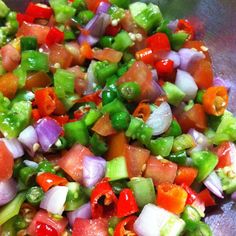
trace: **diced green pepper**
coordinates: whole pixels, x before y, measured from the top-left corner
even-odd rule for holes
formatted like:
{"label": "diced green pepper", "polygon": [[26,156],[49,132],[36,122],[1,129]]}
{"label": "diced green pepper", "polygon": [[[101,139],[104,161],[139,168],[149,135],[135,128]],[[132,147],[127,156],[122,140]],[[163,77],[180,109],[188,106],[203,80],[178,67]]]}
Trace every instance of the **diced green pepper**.
{"label": "diced green pepper", "polygon": [[136,201],[139,207],[142,208],[146,205],[150,203],[154,203],[156,199],[155,190],[153,182],[151,178],[146,178],[140,177],[138,178],[134,178],[129,182],[128,183],[129,188],[133,191]]}
{"label": "diced green pepper", "polygon": [[110,0],[111,3],[116,5],[121,8],[127,9],[129,7],[130,1],[131,0]]}
{"label": "diced green pepper", "polygon": [[16,227],[15,229],[16,216],[10,219],[2,225],[1,226],[1,235],[4,236],[15,236],[17,231]]}
{"label": "diced green pepper", "polygon": [[101,111],[103,114],[108,113],[112,114],[118,112],[127,112],[127,110],[123,103],[116,98],[117,99],[115,99],[111,102],[102,107]]}
{"label": "diced green pepper", "polygon": [[201,182],[213,171],[216,166],[218,162],[218,157],[213,153],[209,151],[201,151],[199,152],[195,152],[191,154],[191,157],[193,161],[193,165],[198,168],[198,175],[196,180],[199,182]]}
{"label": "diced green pepper", "polygon": [[103,48],[108,48],[106,47],[111,48],[114,41],[114,37],[110,36],[105,36],[101,37],[99,41],[99,45]]}
{"label": "diced green pepper", "polygon": [[77,16],[76,18],[79,24],[84,25],[85,25],[94,17],[94,13],[92,11],[88,10],[82,10],[84,11],[80,11]]}
{"label": "diced green pepper", "polygon": [[166,94],[168,99],[168,103],[172,104],[170,105],[178,106],[183,100],[185,96],[185,93],[181,90],[175,85],[173,83],[167,82],[163,85],[162,89],[163,88]]}
{"label": "diced green pepper", "polygon": [[18,78],[18,88],[21,89],[25,87],[25,85],[27,77],[27,71],[20,65],[13,71],[14,75],[16,75]]}
{"label": "diced green pepper", "polygon": [[90,109],[88,113],[86,115],[84,119],[85,123],[87,127],[92,125],[100,118],[101,114],[101,112],[99,110],[95,109]]}
{"label": "diced green pepper", "polygon": [[11,103],[9,99],[6,97],[5,98],[1,92],[0,93],[0,113],[7,112],[9,109]]}
{"label": "diced green pepper", "polygon": [[150,149],[152,153],[153,154],[157,156],[158,155],[162,155],[160,156],[165,157],[169,156],[170,152],[171,152],[174,141],[174,137],[168,136],[170,137],[162,137],[158,138],[155,140],[151,140],[150,145]]}
{"label": "diced green pepper", "polygon": [[53,165],[50,161],[44,160],[42,161],[38,164],[37,171],[38,172],[47,172],[55,174],[56,172]]}
{"label": "diced green pepper", "polygon": [[196,229],[192,231],[188,231],[187,230],[186,235],[191,236],[211,236],[213,235],[211,230],[209,226],[206,224],[200,221],[201,222],[198,222]]}
{"label": "diced green pepper", "polygon": [[171,124],[168,130],[167,130],[163,136],[166,137],[171,136],[176,137],[182,134],[182,130],[180,125],[179,124],[176,120],[172,120]]}
{"label": "diced green pepper", "polygon": [[187,156],[186,151],[181,151],[179,152],[173,153],[168,156],[167,159],[180,165],[186,165]]}
{"label": "diced green pepper", "polygon": [[121,180],[115,181],[111,181],[110,183],[115,194],[118,194],[116,195],[120,194],[121,191],[125,188],[127,188],[127,181],[123,179]]}
{"label": "diced green pepper", "polygon": [[37,172],[36,170],[37,169],[27,166],[20,169],[19,174],[19,179],[21,182],[22,183],[26,186],[33,186],[35,184],[35,180]]}
{"label": "diced green pepper", "polygon": [[116,35],[114,39],[114,43],[112,44],[112,48],[119,51],[124,51],[128,48],[133,45],[133,41],[131,39],[129,35],[126,31],[122,31],[120,32]]}
{"label": "diced green pepper", "polygon": [[170,21],[168,20],[163,20],[160,25],[157,29],[157,32],[165,33],[168,37],[169,38],[171,38],[172,34],[172,32],[170,28],[169,29],[168,25]]}
{"label": "diced green pepper", "polygon": [[125,15],[125,10],[121,8],[117,7],[119,6],[113,5],[109,8],[108,12],[112,19],[113,21],[114,19],[118,20],[122,19]]}
{"label": "diced green pepper", "polygon": [[29,50],[36,50],[37,48],[37,39],[34,37],[26,36],[28,37],[22,37],[20,38],[21,52]]}
{"label": "diced green pepper", "polygon": [[28,91],[23,90],[19,91],[16,95],[12,100],[12,102],[11,100],[12,105],[19,102],[24,101],[32,102],[34,100],[35,96],[33,92],[29,91]]}
{"label": "diced green pepper", "polygon": [[113,181],[128,178],[128,173],[126,163],[125,157],[118,157],[112,160],[107,162],[106,173],[106,175],[105,176],[109,178],[110,181]]}
{"label": "diced green pepper", "polygon": [[103,106],[111,102],[116,98],[117,98],[117,92],[110,89],[106,89],[108,90],[103,90],[102,95],[102,102]]}
{"label": "diced green pepper", "polygon": [[174,152],[184,151],[184,150],[192,148],[195,146],[195,142],[192,136],[188,134],[183,134],[179,136],[174,139],[174,142],[172,150]]}
{"label": "diced green pepper", "polygon": [[122,83],[119,87],[119,89],[118,87],[120,93],[122,97],[128,101],[133,101],[137,99],[141,94],[141,89],[139,85],[135,82],[124,82],[126,83]]}
{"label": "diced green pepper", "polygon": [[[53,9],[55,14],[55,18],[56,22],[61,23],[65,23],[75,15],[76,11],[76,9],[71,6],[64,4],[57,3],[59,4],[54,3],[56,4],[51,5]],[[51,4],[51,1],[50,2]]]}
{"label": "diced green pepper", "polygon": [[44,196],[44,191],[42,190],[43,189],[37,186],[35,186],[28,189],[28,191],[26,193],[26,199],[30,204],[35,205],[39,205],[42,200]]}
{"label": "diced green pepper", "polygon": [[79,10],[80,11],[86,9],[86,4],[84,0],[74,0],[72,3],[72,8],[73,6],[76,10],[77,8],[77,12]]}
{"label": "diced green pepper", "polygon": [[203,103],[203,96],[205,92],[205,90],[198,90],[197,94],[195,98],[195,102],[201,104]]}
{"label": "diced green pepper", "polygon": [[182,49],[182,47],[186,40],[189,36],[187,33],[183,32],[179,32],[172,34],[172,35],[170,39],[171,46],[173,50],[178,51],[181,47]]}
{"label": "diced green pepper", "polygon": [[2,18],[6,17],[10,10],[5,3],[1,0],[0,1],[0,18]]}
{"label": "diced green pepper", "polygon": [[135,2],[129,5],[129,9],[133,18],[134,18],[138,15],[145,9],[147,8],[147,4],[146,4],[142,2]]}
{"label": "diced green pepper", "polygon": [[106,143],[102,138],[102,137],[95,133],[94,133],[90,140],[91,149],[94,154],[100,156],[104,154],[105,154],[105,153],[108,149],[108,147]]}
{"label": "diced green pepper", "polygon": [[111,115],[111,123],[114,129],[119,130],[117,131],[126,130],[128,128],[130,120],[130,114],[127,112],[117,112],[112,114]]}

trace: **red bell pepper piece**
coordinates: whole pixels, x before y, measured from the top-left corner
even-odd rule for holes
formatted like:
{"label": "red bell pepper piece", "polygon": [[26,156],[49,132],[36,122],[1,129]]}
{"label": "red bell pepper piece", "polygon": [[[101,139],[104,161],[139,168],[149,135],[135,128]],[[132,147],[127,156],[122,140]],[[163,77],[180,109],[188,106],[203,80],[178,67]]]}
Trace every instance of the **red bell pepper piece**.
{"label": "red bell pepper piece", "polygon": [[216,203],[214,199],[211,195],[208,189],[204,189],[204,190],[197,194],[197,198],[204,203],[206,207],[211,206],[217,205],[216,204]]}
{"label": "red bell pepper piece", "polygon": [[46,116],[50,115],[55,111],[56,107],[56,100],[57,98],[55,93],[53,89],[54,88],[43,88],[45,89],[40,89],[35,91],[35,102],[38,107],[39,111],[41,115],[42,116]]}
{"label": "red bell pepper piece", "polygon": [[45,192],[49,190],[51,187],[59,185],[66,185],[68,183],[67,179],[51,173],[48,172],[44,172],[46,173],[39,174],[36,179],[36,181],[38,184]]}
{"label": "red bell pepper piece", "polygon": [[128,235],[137,236],[137,235],[134,231],[133,227],[134,223],[137,218],[136,216],[130,216],[126,218],[117,224],[115,228],[114,235],[115,236],[123,236]]}
{"label": "red bell pepper piece", "polygon": [[63,115],[59,116],[51,116],[51,118],[57,121],[60,126],[62,126],[67,123],[69,122],[69,116],[67,115]]}
{"label": "red bell pepper piece", "polygon": [[155,65],[156,70],[158,74],[158,76],[164,79],[167,78],[167,79],[172,77],[174,73],[174,62],[172,60],[168,59],[163,59],[165,60],[158,61]]}
{"label": "red bell pepper piece", "polygon": [[146,44],[148,48],[152,48],[150,49],[155,53],[161,51],[170,51],[171,49],[170,43],[168,38],[166,34],[164,33],[157,33],[151,36],[146,39]]}
{"label": "red bell pepper piece", "polygon": [[129,189],[123,189],[120,193],[117,205],[117,216],[119,217],[123,217],[128,216],[135,213],[139,210],[134,196],[131,190]]}
{"label": "red bell pepper piece", "polygon": [[141,50],[136,52],[135,56],[137,60],[141,60],[142,61],[146,64],[148,64],[153,65],[155,60],[153,53],[153,51],[149,48],[145,48]]}
{"label": "red bell pepper piece", "polygon": [[18,12],[16,18],[19,24],[20,27],[24,21],[29,23],[33,23],[35,18],[31,16],[25,14],[19,13]]}
{"label": "red bell pepper piece", "polygon": [[116,215],[117,201],[118,201],[116,196],[113,191],[111,186],[109,183],[107,178],[105,178],[100,182],[98,183],[92,191],[90,200],[91,204],[92,218],[104,218]]}
{"label": "red bell pepper piece", "polygon": [[46,236],[44,235],[51,236],[58,236],[58,233],[55,228],[50,225],[37,221],[35,226],[36,230],[35,231],[37,236]]}
{"label": "red bell pepper piece", "polygon": [[176,31],[178,32],[179,31],[183,31],[187,33],[188,35],[189,33],[189,38],[187,39],[192,40],[194,37],[194,33],[195,35],[194,29],[190,22],[188,20],[184,19],[179,19],[177,26],[177,27]]}
{"label": "red bell pepper piece", "polygon": [[48,33],[46,37],[46,43],[49,47],[50,46],[56,43],[61,43],[64,39],[64,32],[61,31],[54,27],[52,27]]}
{"label": "red bell pepper piece", "polygon": [[183,166],[179,166],[178,169],[177,174],[175,179],[175,183],[178,185],[180,185],[184,183],[185,184],[188,186],[190,186],[196,178],[198,173],[198,170],[196,168],[192,167]]}
{"label": "red bell pepper piece", "polygon": [[184,183],[185,184],[181,184],[181,188],[182,186],[188,194],[187,201],[186,199],[186,204],[187,204],[191,205],[197,198],[197,193],[193,190],[187,185]]}
{"label": "red bell pepper piece", "polygon": [[53,13],[52,9],[48,6],[44,4],[37,4],[30,2],[25,12],[28,15],[35,18],[49,19],[52,15]]}
{"label": "red bell pepper piece", "polygon": [[88,95],[84,96],[76,101],[78,103],[82,103],[93,102],[97,105],[99,105],[100,104],[102,100],[100,96],[99,96],[101,92],[100,90],[96,92]]}
{"label": "red bell pepper piece", "polygon": [[41,120],[41,116],[39,110],[39,109],[33,109],[31,115],[32,113],[32,117],[35,122],[37,122],[40,118]]}
{"label": "red bell pepper piece", "polygon": [[113,36],[113,37],[117,35],[120,31],[121,29],[121,25],[120,24],[116,25],[118,26],[108,25],[107,29],[106,27],[105,35]]}

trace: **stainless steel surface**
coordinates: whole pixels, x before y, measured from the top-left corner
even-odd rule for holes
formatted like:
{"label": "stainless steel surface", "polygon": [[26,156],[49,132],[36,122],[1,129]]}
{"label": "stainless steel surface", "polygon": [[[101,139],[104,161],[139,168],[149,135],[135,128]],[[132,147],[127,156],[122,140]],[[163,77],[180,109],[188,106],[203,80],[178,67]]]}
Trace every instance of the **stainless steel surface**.
{"label": "stainless steel surface", "polygon": [[[208,46],[212,55],[215,73],[221,76],[226,80],[231,81],[232,85],[230,97],[230,110],[236,114],[236,34],[236,0],[152,0],[152,2],[159,4],[164,15],[172,19],[188,17],[198,28],[198,38],[204,38],[204,40]],[[217,208],[211,210],[206,218],[206,222],[210,224],[215,236],[236,236],[236,209],[235,204],[228,200],[224,200]],[[6,3],[14,9],[21,10],[27,5],[28,0],[5,0]]]}

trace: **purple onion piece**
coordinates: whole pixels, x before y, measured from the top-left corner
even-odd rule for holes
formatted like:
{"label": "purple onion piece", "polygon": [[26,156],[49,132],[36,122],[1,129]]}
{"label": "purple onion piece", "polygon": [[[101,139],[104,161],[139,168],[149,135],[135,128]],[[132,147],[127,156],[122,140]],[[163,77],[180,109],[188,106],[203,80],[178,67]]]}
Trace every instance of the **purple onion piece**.
{"label": "purple onion piece", "polygon": [[152,71],[152,78],[154,81],[158,81],[158,75],[156,69],[152,69],[151,73]]}
{"label": "purple onion piece", "polygon": [[14,159],[16,159],[23,156],[24,155],[24,151],[22,146],[20,142],[16,139],[12,139],[10,140],[6,138],[4,138],[0,139],[0,140],[4,142],[7,148],[11,153],[12,154]]}
{"label": "purple onion piece", "polygon": [[44,118],[38,121],[35,128],[39,139],[39,142],[41,146],[43,151],[47,152],[50,148],[58,139],[62,131],[62,129],[58,123],[54,120],[49,118]]}
{"label": "purple onion piece", "polygon": [[168,26],[169,29],[173,32],[175,32],[176,31],[179,20],[177,18],[176,20],[170,21],[167,26]]}
{"label": "purple onion piece", "polygon": [[78,43],[81,44],[85,42],[86,42],[91,46],[95,45],[99,40],[99,38],[91,36],[92,35],[86,35],[80,34],[80,36],[78,38]]}
{"label": "purple onion piece", "polygon": [[105,173],[106,166],[106,162],[102,157],[90,156],[85,156],[83,162],[83,182],[84,186],[88,187],[92,187],[104,177]]}
{"label": "purple onion piece", "polygon": [[236,192],[234,192],[233,194],[232,192],[231,199],[236,202]]}
{"label": "purple onion piece", "polygon": [[112,5],[106,2],[104,2],[102,1],[99,5],[96,11],[96,14],[105,13],[107,13],[109,9],[111,6]]}
{"label": "purple onion piece", "polygon": [[152,88],[146,96],[145,99],[147,99],[152,102],[154,102],[157,98],[158,97],[162,95],[165,95],[165,93],[161,86],[155,81],[153,79],[151,83],[152,87]]}
{"label": "purple onion piece", "polygon": [[195,50],[193,49],[184,48],[180,49],[178,53],[179,53],[180,59],[180,69],[187,71],[190,65],[193,63],[205,58],[205,55],[201,52]]}
{"label": "purple onion piece", "polygon": [[38,138],[38,137],[34,127],[33,126],[29,126],[23,130],[20,134],[18,138],[18,139],[24,146],[26,150],[30,156],[34,156],[35,152],[35,150],[36,152],[38,147],[39,149]]}
{"label": "purple onion piece", "polygon": [[213,82],[213,86],[223,86],[224,87],[229,91],[231,87],[231,85],[229,81],[225,80],[220,77],[215,77],[217,78],[214,78]]}
{"label": "purple onion piece", "polygon": [[67,213],[67,215],[69,222],[70,226],[72,227],[76,219],[76,218],[89,219],[91,218],[91,205],[89,202],[81,206],[77,209],[73,211]]}
{"label": "purple onion piece", "polygon": [[5,181],[0,181],[0,206],[1,206],[9,202],[16,196],[17,190],[17,185],[15,181],[12,178]]}

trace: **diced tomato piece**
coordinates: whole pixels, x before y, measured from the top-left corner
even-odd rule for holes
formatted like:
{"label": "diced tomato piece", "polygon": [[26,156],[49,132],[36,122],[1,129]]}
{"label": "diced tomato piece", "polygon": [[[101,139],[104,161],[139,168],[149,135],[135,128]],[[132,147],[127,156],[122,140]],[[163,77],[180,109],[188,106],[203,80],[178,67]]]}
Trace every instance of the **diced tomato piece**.
{"label": "diced tomato piece", "polygon": [[188,186],[190,186],[193,182],[197,176],[198,170],[196,168],[192,167],[183,166],[179,166],[178,169],[177,174],[175,179],[175,183],[178,185],[180,185],[184,183],[185,184]]}
{"label": "diced tomato piece", "polygon": [[35,17],[30,16],[26,14],[18,13],[17,14],[16,18],[19,24],[19,26],[21,26],[23,22],[33,23],[35,19]]}
{"label": "diced tomato piece", "polygon": [[101,2],[108,2],[108,0],[85,0],[87,6],[89,10],[94,11],[92,12],[96,12],[97,9]]}
{"label": "diced tomato piece", "polygon": [[85,61],[85,57],[83,53],[82,55],[81,49],[81,46],[76,42],[72,42],[74,41],[70,42],[69,42],[65,44],[66,49],[69,51],[72,56],[72,65],[83,65]]}
{"label": "diced tomato piece", "polygon": [[83,103],[92,102],[96,104],[97,105],[99,105],[102,101],[101,97],[100,96],[101,91],[99,91],[101,90],[97,91],[91,94],[86,95],[76,101],[78,103]]}
{"label": "diced tomato piece", "polygon": [[35,88],[39,88],[48,87],[51,83],[52,82],[49,76],[44,72],[34,72],[36,73],[29,74],[29,75],[26,80],[25,88],[28,90],[33,90]]}
{"label": "diced tomato piece", "polygon": [[117,35],[120,31],[121,29],[121,25],[119,24],[116,26],[114,26],[110,24],[111,25],[108,25],[107,29],[106,27],[105,35],[113,36],[113,37]]}
{"label": "diced tomato piece", "polygon": [[52,16],[53,12],[51,8],[44,4],[37,4],[30,2],[25,12],[26,14],[35,18],[49,19]]}
{"label": "diced tomato piece", "polygon": [[206,207],[211,206],[217,205],[216,204],[216,203],[214,199],[211,195],[208,189],[204,189],[204,190],[197,194],[197,198],[204,203]]}
{"label": "diced tomato piece", "polygon": [[58,219],[59,218],[53,218],[52,215],[51,215],[44,210],[39,210],[35,216],[34,216],[33,220],[27,230],[27,234],[31,235],[32,236],[58,236],[62,235],[65,230],[68,223],[67,219],[66,218],[62,218]]}
{"label": "diced tomato piece", "polygon": [[94,55],[94,58],[100,61],[108,61],[112,63],[118,63],[121,59],[123,55],[124,54],[120,52],[110,48],[106,48],[102,50],[98,49],[99,50],[94,50],[93,57]]}
{"label": "diced tomato piece", "polygon": [[0,175],[0,181],[8,180],[12,176],[13,172],[13,170],[14,162],[13,157],[10,151],[9,151],[4,143],[5,142],[0,141]]}
{"label": "diced tomato piece", "polygon": [[93,52],[91,47],[87,42],[83,42],[80,46],[80,52],[85,59],[92,59],[93,57]]}
{"label": "diced tomato piece", "polygon": [[76,218],[75,222],[73,226],[72,236],[108,236],[108,219],[101,218],[97,219],[88,219]]}
{"label": "diced tomato piece", "polygon": [[155,65],[156,70],[158,74],[158,76],[164,79],[167,79],[173,77],[174,71],[174,63],[173,61],[168,59],[163,59],[165,60],[158,61]]}
{"label": "diced tomato piece", "polygon": [[34,121],[35,122],[36,122],[43,117],[41,115],[39,109],[32,109],[32,114],[31,112],[32,118]]}
{"label": "diced tomato piece", "polygon": [[17,91],[18,87],[18,78],[12,73],[10,72],[5,74],[1,76],[0,77],[0,92],[6,97],[10,98],[10,99],[14,98],[15,95]]}
{"label": "diced tomato piece", "polygon": [[151,48],[151,49],[154,53],[162,51],[170,51],[170,49],[171,49],[169,40],[166,34],[164,33],[159,33],[159,32],[147,38],[146,41],[147,47]]}
{"label": "diced tomato piece", "polygon": [[59,159],[58,164],[72,179],[78,182],[81,182],[82,184],[83,172],[83,160],[85,156],[93,156],[93,153],[87,148],[79,144],[76,144]]}
{"label": "diced tomato piece", "polygon": [[64,39],[64,32],[63,32],[59,30],[55,27],[52,27],[48,33],[47,37],[46,38],[46,43],[49,47],[50,46],[56,43],[61,43]]}
{"label": "diced tomato piece", "polygon": [[163,183],[159,185],[158,184],[157,193],[157,205],[175,214],[179,214],[183,212],[187,198],[188,195],[186,191],[180,186],[173,184],[167,183]]}
{"label": "diced tomato piece", "polygon": [[160,160],[152,156],[151,156],[147,162],[146,170],[145,171],[144,176],[147,178],[152,178],[154,182],[155,186],[156,185],[163,183],[173,183],[177,173],[177,164],[174,163],[163,159]]}
{"label": "diced tomato piece", "polygon": [[51,116],[51,118],[52,118],[58,122],[59,124],[59,125],[63,126],[64,124],[68,123],[69,119],[69,116],[67,115],[62,115],[60,116]]}
{"label": "diced tomato piece", "polygon": [[184,19],[179,19],[177,26],[177,27],[176,31],[178,32],[179,31],[183,31],[187,33],[188,35],[189,33],[189,38],[187,39],[191,40],[193,39],[195,34],[194,29],[190,22],[188,20]]}
{"label": "diced tomato piece", "polygon": [[215,169],[223,168],[231,165],[233,161],[236,156],[236,151],[235,144],[230,142],[223,142],[213,150],[217,155],[218,157],[218,163]]}
{"label": "diced tomato piece", "polygon": [[92,128],[93,131],[102,136],[108,136],[116,133],[116,131],[112,126],[111,121],[109,115],[110,114],[106,114],[104,115],[100,118],[99,119]]}
{"label": "diced tomato piece", "polygon": [[23,22],[21,26],[18,30],[17,35],[17,37],[24,36],[29,36],[36,37],[39,44],[44,44],[48,33],[50,29],[50,27],[46,26],[24,22]]}
{"label": "diced tomato piece", "polygon": [[124,132],[120,132],[109,136],[108,143],[108,150],[106,154],[106,158],[108,161],[120,156],[125,156],[126,146],[126,145],[128,142],[127,137],[126,137]]}
{"label": "diced tomato piece", "polygon": [[184,183],[180,185],[182,186],[181,187],[187,192],[188,196],[186,201],[186,205],[187,204],[191,205],[197,198],[197,193],[192,189]]}
{"label": "diced tomato piece", "polygon": [[19,51],[11,45],[9,44],[6,45],[1,48],[1,50],[2,64],[5,70],[8,71],[12,71],[19,65],[21,58]]}
{"label": "diced tomato piece", "polygon": [[176,117],[182,129],[185,133],[189,131],[188,130],[192,128],[197,130],[200,131],[200,132],[205,130],[207,126],[207,120],[205,112],[203,106],[200,104],[195,104],[191,109],[178,115]]}
{"label": "diced tomato piece", "polygon": [[127,166],[128,170],[129,178],[141,176],[144,169],[146,163],[150,155],[150,151],[146,149],[129,145],[127,145],[126,148],[125,154]]}

